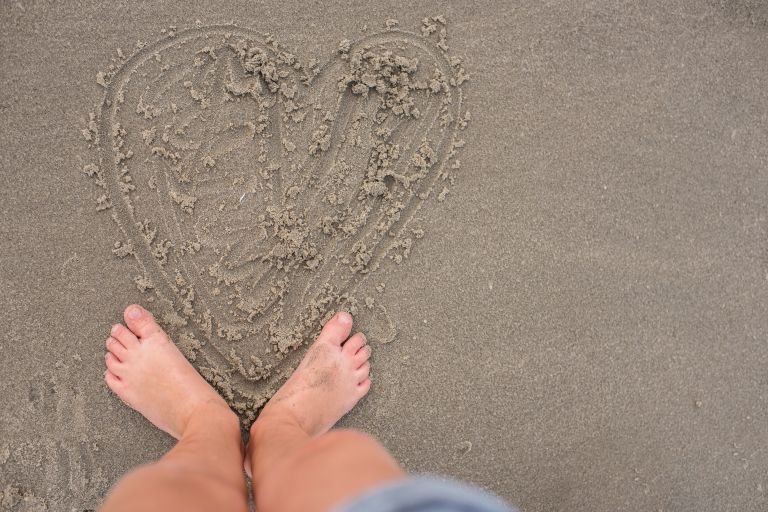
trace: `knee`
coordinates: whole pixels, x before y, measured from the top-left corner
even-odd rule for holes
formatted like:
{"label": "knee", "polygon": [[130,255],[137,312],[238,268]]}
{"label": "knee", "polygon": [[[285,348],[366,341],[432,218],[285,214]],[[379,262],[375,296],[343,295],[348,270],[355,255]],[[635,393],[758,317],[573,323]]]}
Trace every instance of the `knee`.
{"label": "knee", "polygon": [[287,510],[307,508],[296,506],[285,506],[290,493],[286,491],[286,485],[295,488],[313,489],[320,500],[328,505],[338,503],[380,483],[402,477],[404,473],[385,449],[373,438],[361,432],[353,430],[334,430],[311,440],[284,460],[280,466],[268,474],[259,482],[256,497],[257,510],[275,510],[277,503],[281,503]]}
{"label": "knee", "polygon": [[330,451],[345,450],[349,448],[364,449],[371,449],[384,450],[376,440],[364,433],[356,430],[348,429],[337,429],[331,431],[316,438],[309,442],[306,447],[308,455]]}
{"label": "knee", "polygon": [[116,512],[131,510],[161,511],[177,508],[187,510],[208,510],[210,506],[225,504],[228,510],[245,511],[247,506],[245,485],[242,489],[237,489],[202,474],[182,468],[157,463],[136,469],[123,477],[108,494],[101,510],[103,512]]}
{"label": "knee", "polygon": [[100,512],[119,512],[129,510],[133,507],[146,507],[150,505],[146,500],[156,499],[156,491],[160,489],[167,490],[173,487],[168,485],[166,472],[160,471],[153,465],[148,465],[133,470],[122,477],[109,491],[104,502],[100,508]]}
{"label": "knee", "polygon": [[338,471],[354,472],[358,468],[372,468],[388,473],[399,474],[403,473],[397,464],[384,447],[373,438],[357,430],[340,429],[331,431],[313,439],[300,449],[286,462],[285,469],[293,475],[308,473],[315,475],[321,475],[327,470],[331,472]]}

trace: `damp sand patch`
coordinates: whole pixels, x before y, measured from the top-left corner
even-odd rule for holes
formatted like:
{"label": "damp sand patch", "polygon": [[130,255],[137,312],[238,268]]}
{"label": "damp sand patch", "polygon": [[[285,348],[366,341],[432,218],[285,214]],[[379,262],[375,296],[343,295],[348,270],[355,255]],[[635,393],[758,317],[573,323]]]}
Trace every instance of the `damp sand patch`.
{"label": "damp sand patch", "polygon": [[428,234],[413,225],[415,213],[444,201],[461,166],[458,156],[470,115],[463,106],[463,90],[468,76],[460,59],[449,52],[446,19],[438,16],[424,19],[418,33],[400,29],[397,21],[388,19],[385,30],[353,40],[344,38],[325,63],[306,62],[267,34],[232,25],[201,26],[183,30],[171,29],[157,42],[139,45],[130,56],[119,50],[109,70],[96,76],[104,95],[98,109],[90,113],[81,134],[93,152],[82,172],[94,182],[96,212],[109,212],[117,226],[113,250],[115,257],[136,259],[135,285],[147,295],[146,302],[183,352],[248,422],[296,365],[320,325],[339,307],[387,323],[386,310],[371,297],[359,295],[360,286],[378,272],[391,271],[406,260],[414,244]]}

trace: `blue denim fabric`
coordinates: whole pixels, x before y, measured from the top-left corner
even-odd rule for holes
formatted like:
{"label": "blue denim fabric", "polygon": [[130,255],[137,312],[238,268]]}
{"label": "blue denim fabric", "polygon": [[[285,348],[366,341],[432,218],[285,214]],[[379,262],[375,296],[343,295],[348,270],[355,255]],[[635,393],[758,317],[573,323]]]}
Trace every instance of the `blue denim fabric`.
{"label": "blue denim fabric", "polygon": [[338,508],[336,512],[516,512],[516,509],[505,503],[499,498],[463,483],[452,480],[444,480],[431,477],[418,477],[393,483],[374,489]]}

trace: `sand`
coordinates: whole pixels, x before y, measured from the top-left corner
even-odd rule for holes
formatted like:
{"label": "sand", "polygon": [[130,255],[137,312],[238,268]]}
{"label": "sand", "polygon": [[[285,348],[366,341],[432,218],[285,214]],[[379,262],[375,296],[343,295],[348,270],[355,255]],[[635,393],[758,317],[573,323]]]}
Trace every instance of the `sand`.
{"label": "sand", "polygon": [[89,510],[127,469],[162,455],[172,441],[114,398],[103,384],[103,340],[124,306],[137,300],[154,312],[185,353],[248,423],[298,361],[321,321],[337,308],[351,309],[373,344],[373,391],[341,424],[376,435],[409,470],[462,478],[497,493],[525,510],[764,510],[768,504],[768,372],[768,210],[767,149],[768,9],[755,2],[660,2],[642,7],[605,2],[429,4],[385,1],[372,5],[279,3],[141,4],[8,4],[2,8],[0,80],[0,278],[6,322],[0,340],[3,392],[0,398],[0,510]]}

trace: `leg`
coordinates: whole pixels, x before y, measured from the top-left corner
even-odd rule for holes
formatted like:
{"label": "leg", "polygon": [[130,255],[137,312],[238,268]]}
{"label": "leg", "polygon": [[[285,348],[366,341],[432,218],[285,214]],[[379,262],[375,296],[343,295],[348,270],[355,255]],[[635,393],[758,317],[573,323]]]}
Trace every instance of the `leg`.
{"label": "leg", "polygon": [[247,493],[242,467],[244,453],[238,419],[222,399],[194,369],[155,322],[151,314],[137,306],[130,306],[124,315],[127,327],[115,325],[107,344],[105,379],[108,385],[124,402],[138,411],[158,427],[178,439],[176,446],[157,462],[134,471],[122,479],[110,493],[102,508],[104,512],[136,510],[156,511],[177,510],[201,511],[208,510],[247,511]]}
{"label": "leg", "polygon": [[[368,358],[371,352],[362,333],[349,337],[353,320],[348,313],[339,313],[329,321],[293,375],[268,403],[251,429],[247,463],[252,468],[254,496],[258,509],[267,512],[301,510],[309,512],[327,510],[379,484],[404,477],[404,473],[382,446],[366,435],[353,431],[326,432],[365,395],[370,387]],[[296,493],[294,489],[302,489],[303,493]]]}

